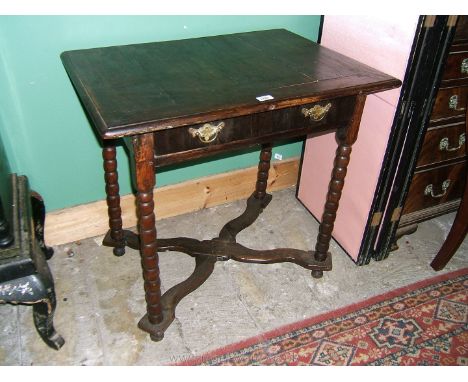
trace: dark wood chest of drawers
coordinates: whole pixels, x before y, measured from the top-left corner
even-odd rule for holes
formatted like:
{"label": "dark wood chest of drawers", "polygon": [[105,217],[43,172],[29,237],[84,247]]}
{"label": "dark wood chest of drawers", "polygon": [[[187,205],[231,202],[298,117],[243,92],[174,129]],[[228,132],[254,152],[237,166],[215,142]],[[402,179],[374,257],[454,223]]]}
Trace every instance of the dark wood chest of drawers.
{"label": "dark wood chest of drawers", "polygon": [[458,21],[456,32],[447,57],[445,61],[441,82],[436,97],[430,118],[407,197],[403,209],[397,237],[415,230],[419,222],[454,211],[458,208],[464,185],[467,165],[465,126],[467,122],[468,78],[468,16],[461,16]]}

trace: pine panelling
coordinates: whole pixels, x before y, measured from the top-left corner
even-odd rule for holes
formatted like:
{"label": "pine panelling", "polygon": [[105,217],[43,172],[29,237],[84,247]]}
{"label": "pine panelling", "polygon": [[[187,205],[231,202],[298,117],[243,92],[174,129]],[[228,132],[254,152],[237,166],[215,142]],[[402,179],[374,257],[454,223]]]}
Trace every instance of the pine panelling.
{"label": "pine panelling", "polygon": [[[157,220],[195,211],[225,203],[249,197],[255,189],[257,166],[216,175],[158,188],[154,190],[156,216]],[[48,245],[58,245],[105,234],[108,228],[107,206],[105,200],[95,202],[48,213],[46,217],[45,236]],[[268,191],[275,191],[297,185],[299,166],[299,158],[293,158],[283,161],[273,162],[269,172]],[[124,228],[134,227],[137,223],[134,196],[130,194],[121,197],[121,203],[123,223]]]}

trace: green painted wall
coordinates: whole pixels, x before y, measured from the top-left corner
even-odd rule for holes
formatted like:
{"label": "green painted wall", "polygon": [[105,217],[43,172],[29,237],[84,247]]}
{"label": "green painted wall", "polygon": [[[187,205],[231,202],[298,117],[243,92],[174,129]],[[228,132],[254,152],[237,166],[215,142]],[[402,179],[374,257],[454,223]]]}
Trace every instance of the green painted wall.
{"label": "green painted wall", "polygon": [[[100,146],[94,135],[60,61],[61,51],[103,46],[178,39],[275,28],[284,28],[316,41],[320,22],[320,16],[0,16],[0,128],[12,171],[29,176],[32,188],[43,194],[49,211],[105,198]],[[198,162],[193,166],[182,165],[163,169],[157,176],[157,186],[165,185],[257,164],[258,151],[248,151],[227,156],[211,158]],[[118,153],[121,194],[131,193],[128,159],[120,146]],[[283,158],[300,155],[302,142],[288,142],[277,146],[274,151],[283,154]]]}

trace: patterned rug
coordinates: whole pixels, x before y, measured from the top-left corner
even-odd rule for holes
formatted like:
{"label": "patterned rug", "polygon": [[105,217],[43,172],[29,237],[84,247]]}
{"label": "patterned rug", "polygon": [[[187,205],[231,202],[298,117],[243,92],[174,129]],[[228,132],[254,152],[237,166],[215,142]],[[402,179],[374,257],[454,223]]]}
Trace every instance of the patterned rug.
{"label": "patterned rug", "polygon": [[203,355],[176,365],[468,365],[468,267],[461,270],[426,280],[320,316],[308,319]]}

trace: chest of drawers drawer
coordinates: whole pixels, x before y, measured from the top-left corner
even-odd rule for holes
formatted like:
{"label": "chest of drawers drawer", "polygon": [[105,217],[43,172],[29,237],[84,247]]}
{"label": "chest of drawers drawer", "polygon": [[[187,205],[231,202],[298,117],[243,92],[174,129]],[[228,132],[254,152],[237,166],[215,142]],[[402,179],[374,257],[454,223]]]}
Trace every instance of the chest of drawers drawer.
{"label": "chest of drawers drawer", "polygon": [[463,44],[461,45],[455,46],[448,56],[442,80],[464,79],[468,79],[468,44]]}
{"label": "chest of drawers drawer", "polygon": [[466,162],[462,161],[455,164],[434,168],[430,170],[415,172],[402,214],[407,214],[416,211],[436,206],[460,198],[462,194],[466,175]]}
{"label": "chest of drawers drawer", "polygon": [[457,26],[454,39],[456,41],[464,41],[468,40],[468,16],[464,15],[458,17]]}
{"label": "chest of drawers drawer", "polygon": [[463,86],[459,87],[443,88],[438,91],[434,106],[432,112],[431,117],[431,121],[448,118],[447,119],[459,116],[463,116],[466,112],[466,107],[468,95],[467,87]]}
{"label": "chest of drawers drawer", "polygon": [[351,97],[344,97],[315,103],[285,108],[232,118],[228,118],[200,124],[167,129],[154,132],[155,144],[156,167],[181,161],[188,157],[197,158],[232,149],[241,148],[289,137],[304,136],[309,133],[332,130],[344,126],[352,114],[354,107],[355,99]]}
{"label": "chest of drawers drawer", "polygon": [[425,134],[423,146],[418,159],[417,166],[419,167],[433,164],[456,158],[460,158],[466,155],[466,147],[465,122],[431,128]]}

